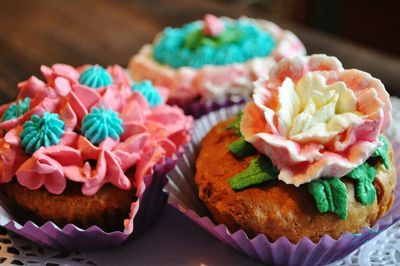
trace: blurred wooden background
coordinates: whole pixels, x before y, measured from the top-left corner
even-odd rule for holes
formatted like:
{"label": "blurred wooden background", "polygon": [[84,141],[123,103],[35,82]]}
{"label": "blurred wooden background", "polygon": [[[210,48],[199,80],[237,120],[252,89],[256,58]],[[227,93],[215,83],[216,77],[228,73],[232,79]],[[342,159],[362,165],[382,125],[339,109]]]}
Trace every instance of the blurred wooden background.
{"label": "blurred wooden background", "polygon": [[[354,42],[344,41],[337,37],[337,33],[325,34],[305,26],[310,24],[306,19],[310,0],[296,0],[270,1],[247,0],[243,1],[211,0],[179,0],[171,1],[141,0],[137,1],[119,0],[115,1],[99,0],[86,0],[54,1],[50,0],[34,1],[1,0],[0,5],[0,103],[11,100],[17,93],[16,84],[32,75],[40,75],[39,68],[41,64],[49,65],[60,62],[76,66],[88,63],[97,63],[102,65],[115,64],[126,65],[130,57],[145,43],[151,41],[155,34],[167,26],[179,26],[187,22],[201,18],[207,13],[236,17],[245,15],[272,20],[284,28],[292,30],[304,43],[309,53],[324,53],[337,56],[347,68],[356,67],[364,70],[381,79],[391,93],[400,96],[400,61],[395,56],[366,48]],[[355,14],[351,20],[343,20],[343,25],[349,30],[347,34],[354,35],[354,31],[367,31],[372,27],[366,23],[353,24],[358,18]],[[397,31],[386,41],[381,44],[385,47],[391,47],[398,36]],[[320,28],[327,27],[319,21]],[[378,24],[379,16],[373,18]],[[324,19],[338,19],[331,16]]]}

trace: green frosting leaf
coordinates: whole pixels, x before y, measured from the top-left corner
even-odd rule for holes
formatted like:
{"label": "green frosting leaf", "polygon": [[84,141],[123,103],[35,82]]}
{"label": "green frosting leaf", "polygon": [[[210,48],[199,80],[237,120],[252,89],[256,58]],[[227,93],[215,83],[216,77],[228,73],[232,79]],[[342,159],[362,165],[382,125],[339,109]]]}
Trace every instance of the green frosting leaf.
{"label": "green frosting leaf", "polygon": [[231,28],[227,28],[220,34],[216,36],[208,36],[203,33],[202,29],[195,30],[188,33],[185,39],[183,48],[196,49],[200,47],[207,46],[211,47],[216,48],[220,47],[222,45],[236,42],[241,40],[242,34],[238,31]]}
{"label": "green frosting leaf", "polygon": [[357,181],[356,190],[356,197],[363,205],[367,205],[372,204],[375,200],[376,196],[376,192],[375,188],[372,183],[376,176],[376,168],[368,163],[364,163],[351,171],[347,176]]}
{"label": "green frosting leaf", "polygon": [[236,156],[240,158],[244,158],[244,157],[252,155],[257,153],[257,150],[253,147],[251,143],[245,141],[244,138],[245,137],[240,137],[237,141],[231,142],[233,143],[228,144],[228,148],[230,152],[231,152]]}
{"label": "green frosting leaf", "polygon": [[328,179],[321,179],[313,181],[308,184],[308,190],[313,196],[316,202],[317,207],[321,213],[330,212],[337,213],[342,220],[347,220],[347,192],[346,185],[338,178],[332,178]]}
{"label": "green frosting leaf", "polygon": [[371,156],[371,157],[376,158],[374,157],[379,157],[381,158],[384,165],[387,170],[390,170],[391,165],[390,167],[389,149],[389,143],[388,139],[384,136],[380,135],[379,138],[379,140],[383,142],[383,145],[376,150],[375,151]]}
{"label": "green frosting leaf", "polygon": [[234,130],[237,134],[241,136],[242,135],[240,129],[240,125],[241,119],[243,115],[243,112],[239,112],[236,116],[236,119],[229,125],[228,125],[227,129],[230,129]]}
{"label": "green frosting leaf", "polygon": [[245,170],[228,180],[229,183],[234,190],[239,190],[247,187],[265,182],[269,180],[276,179],[278,175],[278,169],[274,166],[269,158],[265,156],[261,156],[252,160],[249,165]]}

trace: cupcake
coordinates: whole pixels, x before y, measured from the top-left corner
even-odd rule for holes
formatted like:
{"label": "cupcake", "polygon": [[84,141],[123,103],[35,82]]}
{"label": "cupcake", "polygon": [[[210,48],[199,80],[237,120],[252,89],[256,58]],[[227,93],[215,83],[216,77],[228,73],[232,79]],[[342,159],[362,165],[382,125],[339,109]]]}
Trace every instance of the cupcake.
{"label": "cupcake", "polygon": [[[169,91],[162,87],[155,87],[149,82],[132,85],[124,70],[116,65],[106,68],[96,65],[86,65],[76,69],[67,65],[57,64],[50,67],[42,66],[41,70],[47,82],[34,77],[18,84],[20,90],[16,100],[0,107],[1,127],[0,150],[0,187],[5,205],[19,223],[32,222],[40,226],[49,221],[53,223],[59,228],[66,228],[70,223],[81,230],[94,226],[105,232],[119,231],[128,234],[132,233],[135,218],[138,214],[146,190],[152,186],[151,177],[157,167],[166,171],[171,168],[183,145],[189,141],[192,119],[184,115],[182,110],[165,104]],[[161,193],[161,188],[153,193]]]}
{"label": "cupcake", "polygon": [[[169,175],[172,184],[169,188],[171,203],[205,229],[236,249],[264,262],[282,265],[323,265],[346,255],[400,218],[399,198],[400,190],[396,183],[396,168],[392,146],[384,132],[391,122],[391,107],[389,96],[381,82],[366,72],[353,69],[346,70],[336,58],[323,55],[313,55],[282,60],[271,69],[267,77],[256,82],[253,99],[243,107],[227,108],[206,115],[199,119],[195,126],[191,149],[185,153],[183,160],[194,160],[180,166]],[[197,194],[207,210],[203,209],[198,199],[188,193],[188,189]],[[237,110],[241,110],[235,117],[231,117]]]}
{"label": "cupcake", "polygon": [[171,95],[168,102],[181,106],[187,113],[198,117],[211,110],[241,102],[251,94],[252,82],[265,75],[274,64],[282,58],[305,54],[305,48],[298,38],[291,32],[283,30],[273,23],[265,20],[259,20],[242,17],[238,19],[220,18],[210,15],[206,15],[203,20],[189,23],[179,28],[167,28],[155,38],[153,44],[147,44],[130,60],[129,71],[134,80],[139,81],[146,79],[153,81],[157,85],[168,87]]}

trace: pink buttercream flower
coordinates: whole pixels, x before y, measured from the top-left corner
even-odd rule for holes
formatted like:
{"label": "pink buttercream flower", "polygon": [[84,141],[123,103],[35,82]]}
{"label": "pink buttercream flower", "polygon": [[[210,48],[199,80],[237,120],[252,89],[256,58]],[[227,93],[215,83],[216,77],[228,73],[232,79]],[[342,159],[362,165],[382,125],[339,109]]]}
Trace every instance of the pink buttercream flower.
{"label": "pink buttercream flower", "polygon": [[18,137],[22,130],[20,126],[9,131],[4,137],[0,139],[0,173],[1,171],[0,179],[0,183],[5,183],[10,182],[16,171],[21,165],[28,157],[24,153],[20,145],[20,141],[19,137]]}
{"label": "pink buttercream flower", "polygon": [[[14,175],[20,184],[34,190],[44,186],[50,193],[61,194],[67,186],[67,179],[74,182],[82,183],[82,194],[87,195],[94,195],[104,184],[109,183],[123,190],[136,188],[137,194],[141,194],[144,175],[151,174],[155,164],[164,162],[167,157],[174,158],[179,151],[181,145],[186,143],[189,139],[192,122],[192,118],[185,116],[181,109],[165,105],[168,95],[168,88],[158,87],[163,103],[152,109],[144,97],[138,92],[132,92],[130,81],[123,68],[115,65],[107,67],[107,71],[113,79],[113,84],[100,88],[91,88],[79,83],[79,76],[88,66],[77,68],[61,64],[57,64],[50,67],[42,66],[42,71],[46,79],[47,84],[34,77],[19,84],[20,92],[17,99],[31,98],[29,110],[19,117],[0,122],[0,126],[6,133],[0,135],[0,183],[10,182]],[[47,147],[42,147],[31,156],[26,156],[20,146],[20,135],[23,123],[28,120],[34,113],[40,116],[46,112],[57,113],[64,122],[64,132],[59,144]],[[117,112],[122,121],[124,132],[117,141],[107,137],[97,146],[93,145],[87,138],[80,134],[80,129],[83,119],[93,107],[103,107]],[[2,105],[0,109],[1,118],[9,105]]]}
{"label": "pink buttercream flower", "polygon": [[272,68],[267,79],[258,81],[253,96],[254,102],[247,103],[241,123],[241,131],[246,141],[250,142],[259,152],[267,155],[280,170],[279,179],[289,184],[300,185],[321,177],[339,177],[343,176],[367,160],[377,147],[383,144],[378,139],[378,134],[388,127],[391,121],[389,96],[381,82],[367,73],[357,70],[344,70],[341,64],[336,58],[323,55],[315,55],[307,57],[296,57],[292,59],[284,59]]}
{"label": "pink buttercream flower", "polygon": [[219,18],[213,15],[209,14],[206,14],[203,20],[204,24],[203,29],[203,33],[208,36],[216,36],[222,33],[223,32],[225,27],[223,21]]}
{"label": "pink buttercream flower", "polygon": [[66,189],[66,181],[65,172],[68,167],[79,165],[81,164],[81,159],[79,151],[71,147],[63,145],[56,145],[48,147],[43,147],[38,150],[27,160],[20,166],[16,172],[17,179],[20,184],[33,190],[39,189],[43,184],[49,192],[55,194],[60,194]]}

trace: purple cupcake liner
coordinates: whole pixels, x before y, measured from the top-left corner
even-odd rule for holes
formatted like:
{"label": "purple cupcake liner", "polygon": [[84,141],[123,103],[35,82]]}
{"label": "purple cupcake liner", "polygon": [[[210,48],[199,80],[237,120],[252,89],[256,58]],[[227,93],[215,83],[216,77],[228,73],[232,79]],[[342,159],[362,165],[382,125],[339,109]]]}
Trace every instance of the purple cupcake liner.
{"label": "purple cupcake liner", "polygon": [[237,96],[231,96],[218,100],[213,100],[197,99],[191,100],[169,99],[168,102],[169,105],[176,105],[183,109],[186,115],[190,115],[197,119],[204,115],[222,108],[245,103],[247,99]]}
{"label": "purple cupcake liner", "polygon": [[[312,242],[309,238],[304,237],[296,244],[291,243],[286,237],[282,237],[275,241],[268,240],[264,233],[250,239],[242,229],[232,233],[224,224],[215,224],[211,219],[208,211],[198,197],[198,192],[194,181],[195,161],[201,140],[214,125],[234,115],[243,108],[239,104],[232,107],[218,110],[200,118],[196,121],[192,140],[182,156],[177,162],[175,169],[168,174],[169,183],[165,186],[169,194],[169,203],[183,213],[189,218],[220,240],[240,252],[254,259],[268,264],[283,265],[324,265],[344,257],[369,240],[373,238],[396,222],[400,220],[400,182],[397,182],[395,193],[395,202],[391,208],[372,228],[366,227],[362,228],[359,233],[355,234],[348,232],[344,233],[338,240],[334,239],[328,235],[323,236],[321,240],[317,243]],[[395,153],[395,167],[400,170],[400,143],[391,139]],[[398,173],[397,178],[400,178]]]}
{"label": "purple cupcake liner", "polygon": [[144,189],[136,201],[137,207],[133,215],[130,219],[131,229],[123,231],[106,232],[97,226],[92,226],[86,229],[82,229],[72,224],[68,224],[62,228],[58,227],[55,223],[49,221],[40,226],[31,221],[29,221],[22,225],[13,219],[4,207],[0,207],[0,225],[28,239],[41,245],[56,249],[67,250],[77,250],[82,251],[107,249],[116,247],[120,245],[128,238],[134,237],[142,233],[153,224],[165,205],[167,198],[167,194],[162,191],[167,182],[166,173],[175,167],[176,160],[168,158],[166,158],[165,163],[155,165],[153,175],[144,176],[143,181]]}

